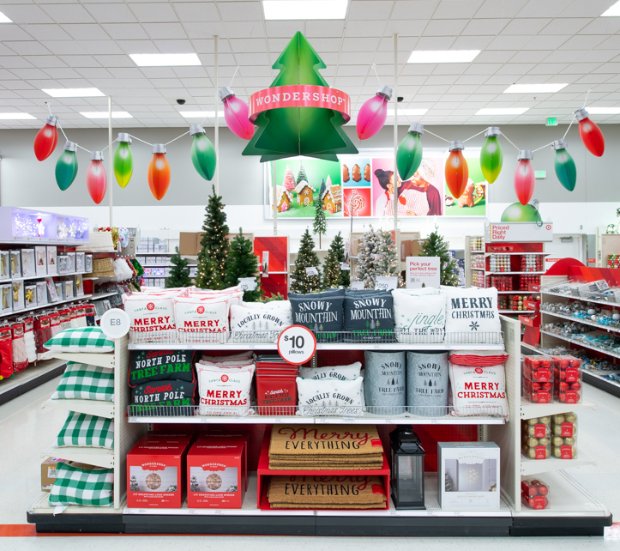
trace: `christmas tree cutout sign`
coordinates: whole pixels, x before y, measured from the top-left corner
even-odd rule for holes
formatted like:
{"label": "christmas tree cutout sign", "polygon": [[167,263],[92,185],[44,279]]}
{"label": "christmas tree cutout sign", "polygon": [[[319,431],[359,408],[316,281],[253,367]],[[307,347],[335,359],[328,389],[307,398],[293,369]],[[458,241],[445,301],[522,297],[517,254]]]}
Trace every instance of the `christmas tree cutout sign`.
{"label": "christmas tree cutout sign", "polygon": [[242,155],[260,155],[262,162],[302,155],[337,162],[337,154],[357,153],[357,149],[341,127],[349,120],[350,98],[345,92],[330,87],[318,71],[327,67],[301,32],[297,32],[272,67],[280,72],[269,88],[252,94],[250,101],[250,120],[258,127]]}

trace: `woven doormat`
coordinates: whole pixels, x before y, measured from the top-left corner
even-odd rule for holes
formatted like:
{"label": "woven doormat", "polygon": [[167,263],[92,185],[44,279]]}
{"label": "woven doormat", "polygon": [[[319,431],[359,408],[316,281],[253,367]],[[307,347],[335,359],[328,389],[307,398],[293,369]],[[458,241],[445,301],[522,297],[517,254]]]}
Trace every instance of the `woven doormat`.
{"label": "woven doormat", "polygon": [[342,476],[338,477],[324,476],[293,476],[289,477],[275,477],[271,479],[268,494],[269,503],[272,508],[293,509],[380,509],[386,507],[386,497],[384,487],[379,477],[353,476]]}

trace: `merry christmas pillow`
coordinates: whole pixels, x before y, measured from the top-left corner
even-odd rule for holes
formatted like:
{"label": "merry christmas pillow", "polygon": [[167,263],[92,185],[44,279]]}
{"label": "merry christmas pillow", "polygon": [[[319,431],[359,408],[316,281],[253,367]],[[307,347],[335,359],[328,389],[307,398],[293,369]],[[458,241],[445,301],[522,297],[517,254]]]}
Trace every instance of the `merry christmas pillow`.
{"label": "merry christmas pillow", "polygon": [[498,308],[498,294],[496,288],[461,288],[445,287],[444,291],[446,302],[446,342],[451,343],[482,344],[502,344],[501,326]]}

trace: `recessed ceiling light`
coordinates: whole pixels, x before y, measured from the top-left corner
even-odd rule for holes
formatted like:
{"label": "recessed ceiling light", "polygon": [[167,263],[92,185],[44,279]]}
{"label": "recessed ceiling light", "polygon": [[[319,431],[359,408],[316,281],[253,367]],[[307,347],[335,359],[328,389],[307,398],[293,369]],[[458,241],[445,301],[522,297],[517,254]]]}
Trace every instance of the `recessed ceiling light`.
{"label": "recessed ceiling light", "polygon": [[519,115],[525,113],[530,108],[526,107],[512,107],[508,108],[482,108],[477,111],[474,115]]}
{"label": "recessed ceiling light", "polygon": [[43,92],[53,97],[61,98],[78,97],[93,97],[104,96],[105,94],[96,88],[57,88],[53,89],[42,89]]}
{"label": "recessed ceiling light", "polygon": [[[91,112],[80,112],[80,114],[86,118],[93,119],[108,119],[108,111],[93,111]],[[111,111],[111,118],[116,119],[123,119],[134,118],[131,114],[126,111]]]}
{"label": "recessed ceiling light", "polygon": [[[398,108],[398,116],[421,116],[427,113],[428,109],[426,108]],[[394,108],[388,107],[387,112],[387,116],[392,117],[394,116]]]}
{"label": "recessed ceiling light", "polygon": [[601,14],[602,17],[616,16],[620,16],[620,0],[609,7],[606,11]]}
{"label": "recessed ceiling light", "polygon": [[569,83],[542,83],[538,84],[514,84],[508,87],[503,93],[555,93],[567,86]]}
{"label": "recessed ceiling light", "polygon": [[269,20],[306,20],[345,19],[346,15],[348,0],[263,0],[264,19]]}
{"label": "recessed ceiling light", "polygon": [[0,120],[35,120],[36,118],[29,113],[19,112],[5,112],[0,114]]}
{"label": "recessed ceiling light", "polygon": [[407,63],[465,63],[473,61],[481,51],[479,50],[413,50],[410,55]]}
{"label": "recessed ceiling light", "polygon": [[12,20],[5,15],[4,13],[0,12],[0,23],[12,23]]}
{"label": "recessed ceiling light", "polygon": [[[211,110],[205,111],[179,111],[179,114],[185,118],[191,119],[192,118],[215,118],[215,111]],[[218,111],[218,117],[223,117],[223,111]]]}
{"label": "recessed ceiling light", "polygon": [[620,114],[620,107],[592,107],[588,106],[586,109],[590,114],[599,115],[613,115]]}
{"label": "recessed ceiling light", "polygon": [[130,58],[139,66],[149,67],[158,66],[194,66],[201,65],[200,59],[196,53],[170,53],[166,54],[129,54]]}

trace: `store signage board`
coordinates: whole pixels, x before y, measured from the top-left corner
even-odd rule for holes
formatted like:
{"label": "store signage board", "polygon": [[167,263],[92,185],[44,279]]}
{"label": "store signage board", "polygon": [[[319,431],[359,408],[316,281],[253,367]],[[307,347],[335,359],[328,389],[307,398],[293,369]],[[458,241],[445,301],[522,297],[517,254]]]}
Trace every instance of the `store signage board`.
{"label": "store signage board", "polygon": [[406,288],[412,288],[433,287],[440,288],[440,257],[427,257],[413,256],[411,257],[406,257]]}
{"label": "store signage board", "polygon": [[130,320],[128,314],[124,311],[117,308],[113,308],[104,313],[101,318],[100,326],[105,336],[112,339],[117,339],[123,337],[129,332],[130,324]]}
{"label": "store signage board", "polygon": [[486,238],[487,242],[551,242],[553,239],[553,223],[546,222],[541,224],[533,223],[491,223],[486,226]]}
{"label": "store signage board", "polygon": [[278,337],[277,346],[278,352],[281,358],[287,362],[296,365],[301,365],[310,361],[316,352],[317,342],[316,338],[312,331],[305,326],[297,325],[291,325],[283,330]]}
{"label": "store signage board", "polygon": [[398,276],[376,276],[375,287],[376,290],[382,290],[389,291],[398,287]]}

